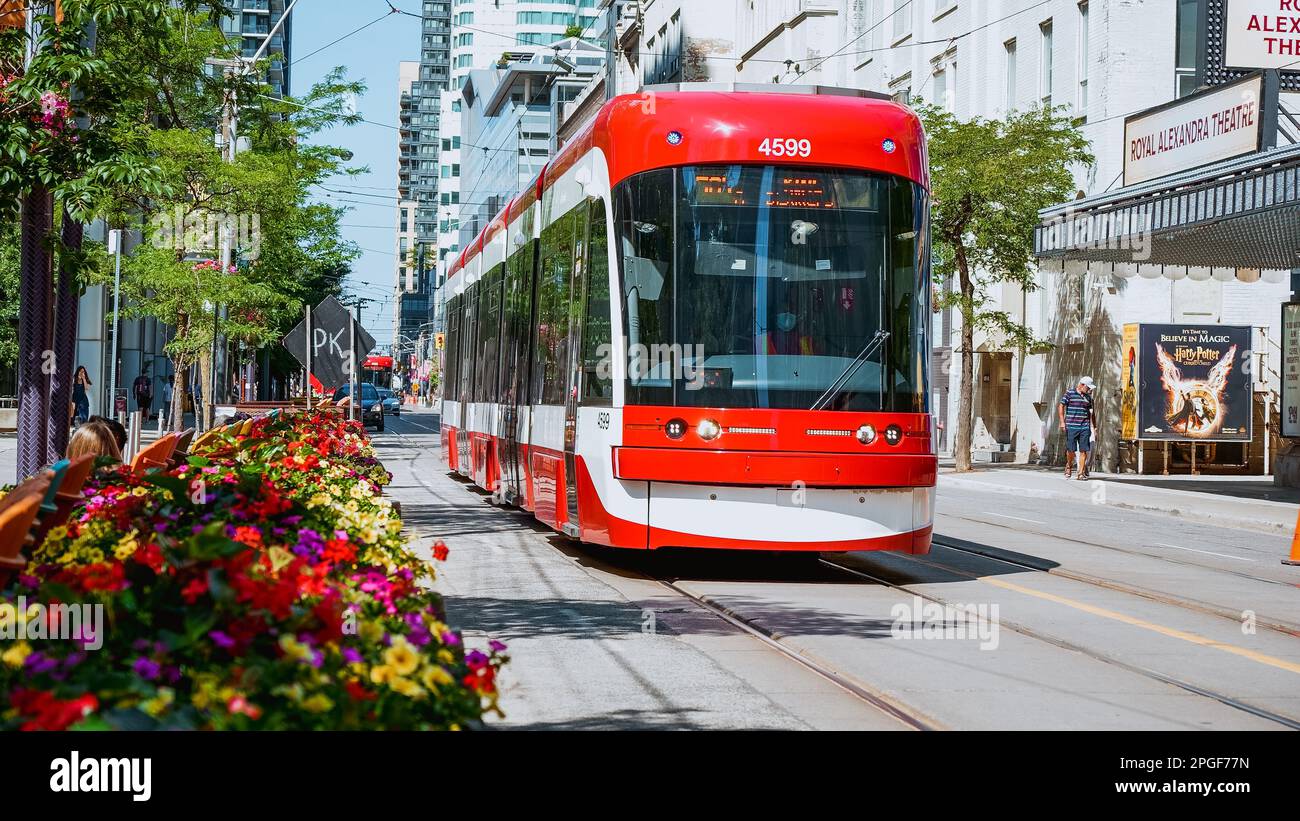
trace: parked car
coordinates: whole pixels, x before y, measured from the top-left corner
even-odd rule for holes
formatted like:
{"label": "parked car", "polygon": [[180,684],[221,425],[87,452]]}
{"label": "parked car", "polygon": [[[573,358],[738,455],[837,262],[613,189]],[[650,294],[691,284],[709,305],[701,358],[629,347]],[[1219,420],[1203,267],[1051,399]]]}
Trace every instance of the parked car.
{"label": "parked car", "polygon": [[378,391],[381,398],[384,413],[396,416],[400,415],[401,411],[401,397],[394,394],[391,389],[380,387]]}
{"label": "parked car", "polygon": [[[378,433],[384,431],[385,425],[383,404],[376,386],[370,383],[361,383],[361,402],[363,423],[367,426],[373,426]],[[345,384],[337,389],[332,397],[335,403],[350,395],[350,385]]]}

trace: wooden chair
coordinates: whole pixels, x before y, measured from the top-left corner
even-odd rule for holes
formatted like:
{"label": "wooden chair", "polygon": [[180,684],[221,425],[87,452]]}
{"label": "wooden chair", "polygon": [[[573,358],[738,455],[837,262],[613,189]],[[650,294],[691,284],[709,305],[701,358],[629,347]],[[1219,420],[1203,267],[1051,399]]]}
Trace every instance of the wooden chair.
{"label": "wooden chair", "polygon": [[131,470],[135,473],[139,474],[154,468],[166,468],[178,440],[178,434],[168,434],[141,450],[133,459],[131,465]]}
{"label": "wooden chair", "polygon": [[[29,540],[32,527],[39,512],[44,495],[49,488],[50,478],[48,473],[39,477],[39,481],[27,480],[33,486],[20,494],[21,485],[4,498],[9,504],[0,511],[0,587],[5,586],[13,574],[27,567],[28,560],[21,550]],[[10,500],[16,494],[18,499]]]}
{"label": "wooden chair", "polygon": [[56,486],[51,481],[51,491],[47,493],[46,499],[53,498],[53,511],[46,511],[44,506],[37,525],[32,532],[32,542],[38,545],[42,543],[50,530],[65,523],[76,506],[84,501],[83,488],[91,473],[96,457],[88,454],[70,462],[63,474],[61,483]]}

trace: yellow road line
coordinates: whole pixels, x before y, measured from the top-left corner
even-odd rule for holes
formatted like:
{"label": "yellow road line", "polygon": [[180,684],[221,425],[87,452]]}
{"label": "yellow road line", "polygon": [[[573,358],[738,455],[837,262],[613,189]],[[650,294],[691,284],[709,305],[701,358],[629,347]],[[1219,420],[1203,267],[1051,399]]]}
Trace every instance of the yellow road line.
{"label": "yellow road line", "polygon": [[1085,612],[1145,629],[1170,637],[1237,655],[1256,662],[1300,674],[1300,664],[1234,645],[1215,640],[1193,633],[1168,627],[1114,611],[1076,601],[1068,598],[1021,586],[998,578],[983,576],[979,580],[999,587],[1060,604]]}

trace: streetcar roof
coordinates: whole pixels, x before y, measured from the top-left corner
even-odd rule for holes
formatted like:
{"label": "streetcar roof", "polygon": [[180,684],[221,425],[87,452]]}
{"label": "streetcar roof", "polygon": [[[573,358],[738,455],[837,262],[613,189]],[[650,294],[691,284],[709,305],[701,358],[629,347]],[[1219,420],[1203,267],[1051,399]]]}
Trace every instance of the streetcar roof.
{"label": "streetcar roof", "polygon": [[[485,241],[521,215],[572,166],[593,148],[600,148],[608,165],[610,186],[638,173],[658,168],[687,165],[732,163],[808,165],[872,170],[904,177],[929,188],[924,131],[914,111],[881,95],[846,89],[701,84],[693,90],[687,85],[649,87],[643,93],[614,96],[564,145],[527,187],[503,208],[461,253],[448,272],[448,281],[481,252]],[[761,153],[761,145],[774,141],[807,141],[807,153],[792,157]]]}

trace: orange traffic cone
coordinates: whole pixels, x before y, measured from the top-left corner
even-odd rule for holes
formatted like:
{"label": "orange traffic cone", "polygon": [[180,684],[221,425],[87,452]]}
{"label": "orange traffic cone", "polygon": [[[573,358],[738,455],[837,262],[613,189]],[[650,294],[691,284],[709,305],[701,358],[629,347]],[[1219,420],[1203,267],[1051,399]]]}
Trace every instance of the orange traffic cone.
{"label": "orange traffic cone", "polygon": [[1283,565],[1300,566],[1300,514],[1298,514],[1296,528],[1291,547],[1290,558],[1281,560]]}

